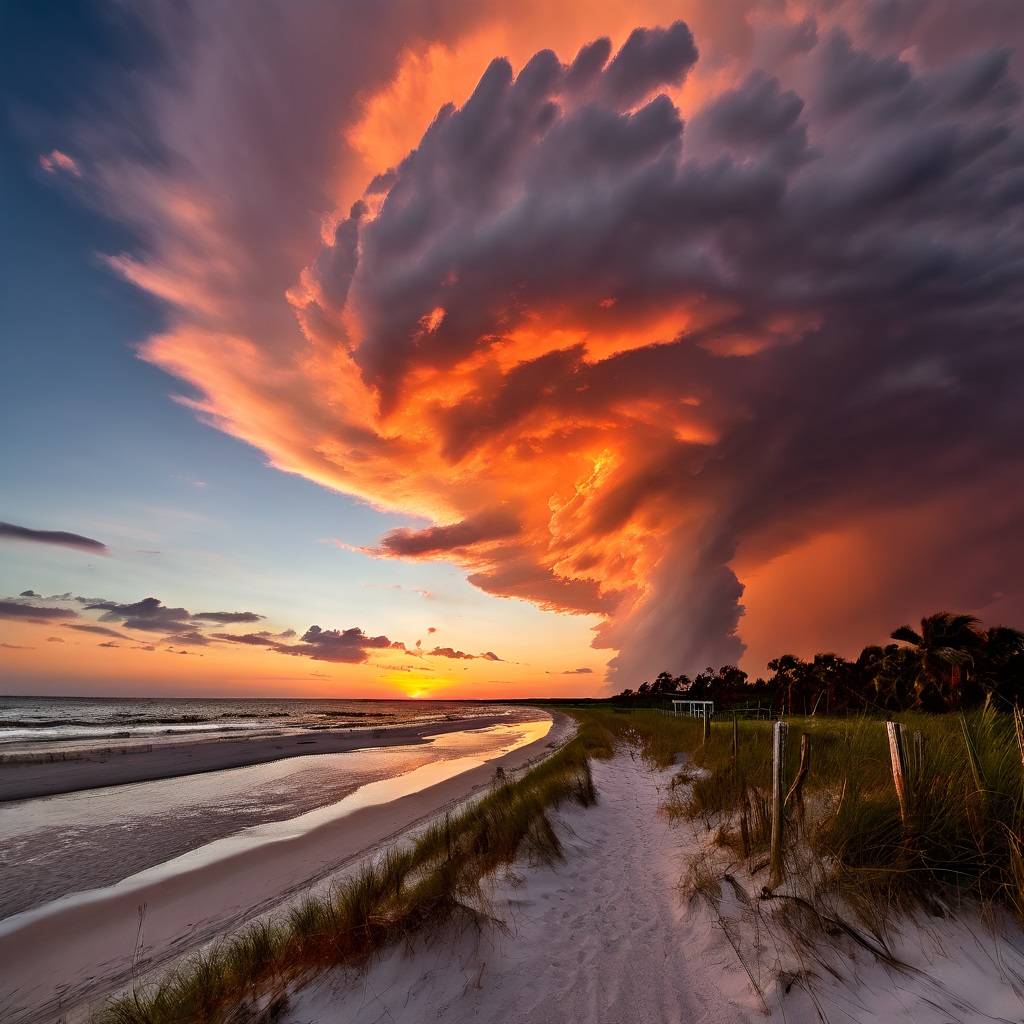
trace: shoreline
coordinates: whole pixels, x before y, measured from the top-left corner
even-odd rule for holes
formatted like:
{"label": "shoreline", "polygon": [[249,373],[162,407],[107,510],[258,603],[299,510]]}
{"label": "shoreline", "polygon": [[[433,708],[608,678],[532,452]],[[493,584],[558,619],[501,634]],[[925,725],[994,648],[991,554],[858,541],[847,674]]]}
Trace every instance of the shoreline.
{"label": "shoreline", "polygon": [[44,797],[118,785],[180,777],[271,762],[304,755],[343,753],[363,749],[427,743],[427,737],[451,732],[486,728],[524,720],[519,709],[511,709],[509,713],[420,722],[402,726],[380,726],[229,738],[191,739],[187,742],[105,748],[74,753],[78,756],[46,760],[25,755],[25,759],[0,759],[0,803]]}
{"label": "shoreline", "polygon": [[[19,986],[0,993],[0,1012],[11,1022],[77,1019],[89,1007],[139,978],[163,969],[183,955],[255,918],[279,910],[379,849],[474,796],[490,784],[498,767],[514,772],[543,758],[571,736],[574,724],[565,716],[543,712],[531,721],[550,716],[551,726],[541,737],[410,792],[329,819],[306,831],[267,836],[255,844],[242,841],[213,860],[199,853],[185,870],[143,872],[105,889],[79,894],[5,920],[0,927],[0,959]],[[62,982],[55,991],[52,978]]]}

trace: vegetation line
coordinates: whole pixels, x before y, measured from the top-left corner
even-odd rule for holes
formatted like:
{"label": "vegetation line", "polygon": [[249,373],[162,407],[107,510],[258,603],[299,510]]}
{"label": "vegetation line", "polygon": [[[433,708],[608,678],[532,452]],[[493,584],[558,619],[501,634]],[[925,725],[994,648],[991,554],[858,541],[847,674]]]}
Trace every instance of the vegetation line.
{"label": "vegetation line", "polygon": [[714,701],[718,704],[743,704],[746,710],[806,715],[911,710],[940,712],[979,707],[987,701],[1007,712],[1024,700],[1024,632],[1000,625],[984,628],[976,617],[939,611],[922,619],[919,631],[903,625],[890,634],[891,644],[866,646],[853,661],[832,653],[818,653],[809,661],[786,653],[768,663],[769,677],[750,680],[747,673],[732,665],[707,668],[693,677],[662,672],[652,681],[618,694],[612,701],[632,706],[663,702],[674,697]]}

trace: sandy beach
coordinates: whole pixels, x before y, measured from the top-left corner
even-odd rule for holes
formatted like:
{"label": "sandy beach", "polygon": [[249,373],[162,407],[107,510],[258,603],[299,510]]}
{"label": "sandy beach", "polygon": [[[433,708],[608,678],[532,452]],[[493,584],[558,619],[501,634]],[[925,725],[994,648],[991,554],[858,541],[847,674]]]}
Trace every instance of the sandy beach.
{"label": "sandy beach", "polygon": [[[572,725],[563,717],[536,712],[532,722],[487,725],[479,720],[460,723],[468,734],[486,729],[510,731],[506,746],[484,760],[478,755],[426,764],[398,778],[371,783],[340,802],[285,821],[249,829],[136,874],[110,886],[65,897],[0,922],[0,960],[4,965],[4,984],[0,994],[0,1016],[11,1024],[52,1020],[82,1008],[211,939],[279,906],[325,880],[384,843],[460,802],[491,781],[498,766],[512,772],[553,749],[572,733]],[[441,732],[454,733],[456,722]]]}

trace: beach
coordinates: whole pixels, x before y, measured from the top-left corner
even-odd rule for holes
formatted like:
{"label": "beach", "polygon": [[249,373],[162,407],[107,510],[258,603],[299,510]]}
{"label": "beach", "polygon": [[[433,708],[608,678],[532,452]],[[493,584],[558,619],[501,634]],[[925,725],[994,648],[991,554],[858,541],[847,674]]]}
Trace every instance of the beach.
{"label": "beach", "polygon": [[[5,966],[0,1008],[4,1021],[43,1021],[79,1011],[136,978],[327,881],[345,866],[488,786],[499,768],[512,773],[562,743],[573,729],[564,716],[520,711],[509,720],[484,717],[410,727],[383,738],[339,736],[340,752],[288,750],[272,764],[257,760],[244,767],[207,769],[200,775],[120,784],[66,795],[0,804],[0,838],[8,836],[5,863],[30,870],[10,884],[12,897],[33,904],[0,921],[0,960]],[[342,788],[307,811],[238,827],[245,817],[221,820],[219,837],[190,830],[189,821],[204,821],[200,787],[216,787],[218,801],[232,784],[252,794],[266,788],[266,772],[299,772],[298,788],[305,793],[309,767],[321,772],[333,762],[341,762],[348,780],[359,779],[361,784]],[[119,822],[99,836],[78,834],[92,802],[108,798],[127,808],[140,797],[152,807],[155,787],[176,787],[195,806],[187,817],[168,805],[153,820],[153,827],[134,831],[130,843],[118,842]],[[58,815],[65,815],[65,835],[44,855],[24,856],[32,840],[25,823],[34,820],[49,835]],[[50,863],[50,880],[32,890],[32,864]],[[192,838],[177,855],[167,837],[183,831]],[[35,770],[67,770],[80,761],[30,766]],[[266,758],[262,740],[250,740],[257,758]],[[148,752],[118,755],[116,767]],[[191,748],[176,746],[160,752],[169,758]],[[355,758],[361,761],[362,776],[353,770]],[[22,766],[3,765],[2,773]],[[234,745],[221,739],[211,746]],[[333,743],[326,732],[316,737]]]}
{"label": "beach", "polygon": [[[342,731],[329,731],[261,734],[240,738],[170,738],[158,743],[126,742],[117,745],[61,747],[0,753],[0,801],[10,801],[210,772],[308,755],[341,753],[355,750],[425,743],[425,737],[465,729],[464,717],[448,721],[431,721],[402,726],[361,727]],[[508,712],[479,716],[472,721],[479,726],[495,725],[508,720]]]}
{"label": "beach", "polygon": [[522,859],[490,880],[484,907],[496,923],[486,928],[454,927],[388,948],[365,971],[335,970],[304,986],[290,997],[283,1024],[415,1024],[436,1019],[455,1024],[749,1024],[759,1021],[798,1024],[845,1021],[851,1024],[976,1024],[1022,1020],[1019,980],[1024,970],[1024,936],[1016,926],[999,933],[970,907],[954,918],[905,919],[892,931],[892,950],[905,967],[895,971],[844,939],[814,936],[815,957],[802,960],[788,948],[784,935],[753,916],[736,893],[760,886],[727,860],[720,861],[734,879],[710,903],[692,898],[688,864],[694,856],[715,856],[714,833],[702,822],[674,824],[663,814],[677,768],[653,769],[628,750],[620,750],[612,760],[592,762],[598,805],[563,807],[554,818],[565,859],[549,865]]}
{"label": "beach", "polygon": [[[831,927],[819,909],[803,920],[786,911],[809,883],[799,864],[808,851],[802,839],[792,843],[787,881],[770,893],[765,889],[767,859],[737,857],[724,832],[728,819],[714,811],[682,817],[677,810],[709,775],[697,748],[678,751],[697,736],[684,720],[610,712],[550,712],[521,708],[511,720],[438,723],[401,744],[285,758],[272,762],[0,804],[0,853],[15,870],[14,887],[24,904],[31,878],[50,878],[20,912],[0,914],[0,1019],[11,1024],[84,1024],[114,996],[147,991],[184,965],[205,962],[265,928],[284,937],[281,974],[259,975],[258,962],[243,957],[242,984],[217,1010],[231,1015],[247,998],[285,1024],[417,1024],[428,1019],[470,1024],[746,1024],[756,1021],[940,1024],[1020,1020],[1024,933],[1010,917],[967,903],[950,913],[898,914],[880,937],[851,915],[854,927]],[[288,961],[309,932],[287,930],[310,907],[344,907],[345,891],[364,891],[366,918],[328,918],[332,952],[324,960]],[[360,921],[380,921],[399,914],[362,952],[344,952]],[[428,849],[422,874],[386,875],[395,855]],[[440,905],[430,885],[465,872]],[[140,804],[146,828],[128,833],[126,814]],[[49,852],[33,845],[31,826],[58,841]],[[259,810],[259,823],[242,826],[246,793]],[[522,829],[512,845],[500,845],[517,819]],[[332,789],[332,767],[349,785]],[[85,827],[109,819],[98,836]],[[125,1020],[151,1020],[144,1008]],[[515,818],[518,799],[530,818]],[[175,832],[188,848],[175,853]],[[406,896],[413,914],[399,916]]]}

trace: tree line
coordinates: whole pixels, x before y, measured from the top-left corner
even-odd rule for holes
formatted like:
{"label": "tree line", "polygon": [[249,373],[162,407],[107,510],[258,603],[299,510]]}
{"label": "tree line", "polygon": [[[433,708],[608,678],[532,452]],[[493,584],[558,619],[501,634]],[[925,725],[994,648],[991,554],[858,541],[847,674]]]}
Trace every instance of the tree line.
{"label": "tree line", "polygon": [[866,646],[854,661],[833,653],[818,653],[808,660],[787,653],[767,663],[769,675],[751,681],[747,673],[732,665],[707,668],[693,677],[662,672],[651,682],[644,682],[637,690],[627,689],[612,699],[617,703],[650,703],[678,699],[713,700],[720,706],[755,701],[769,703],[785,714],[828,714],[876,710],[882,711],[915,710],[938,712],[972,708],[990,699],[997,707],[1007,708],[1024,703],[1024,632],[1005,626],[984,627],[973,615],[940,612],[922,618],[919,631],[905,625],[891,632],[889,644]]}

